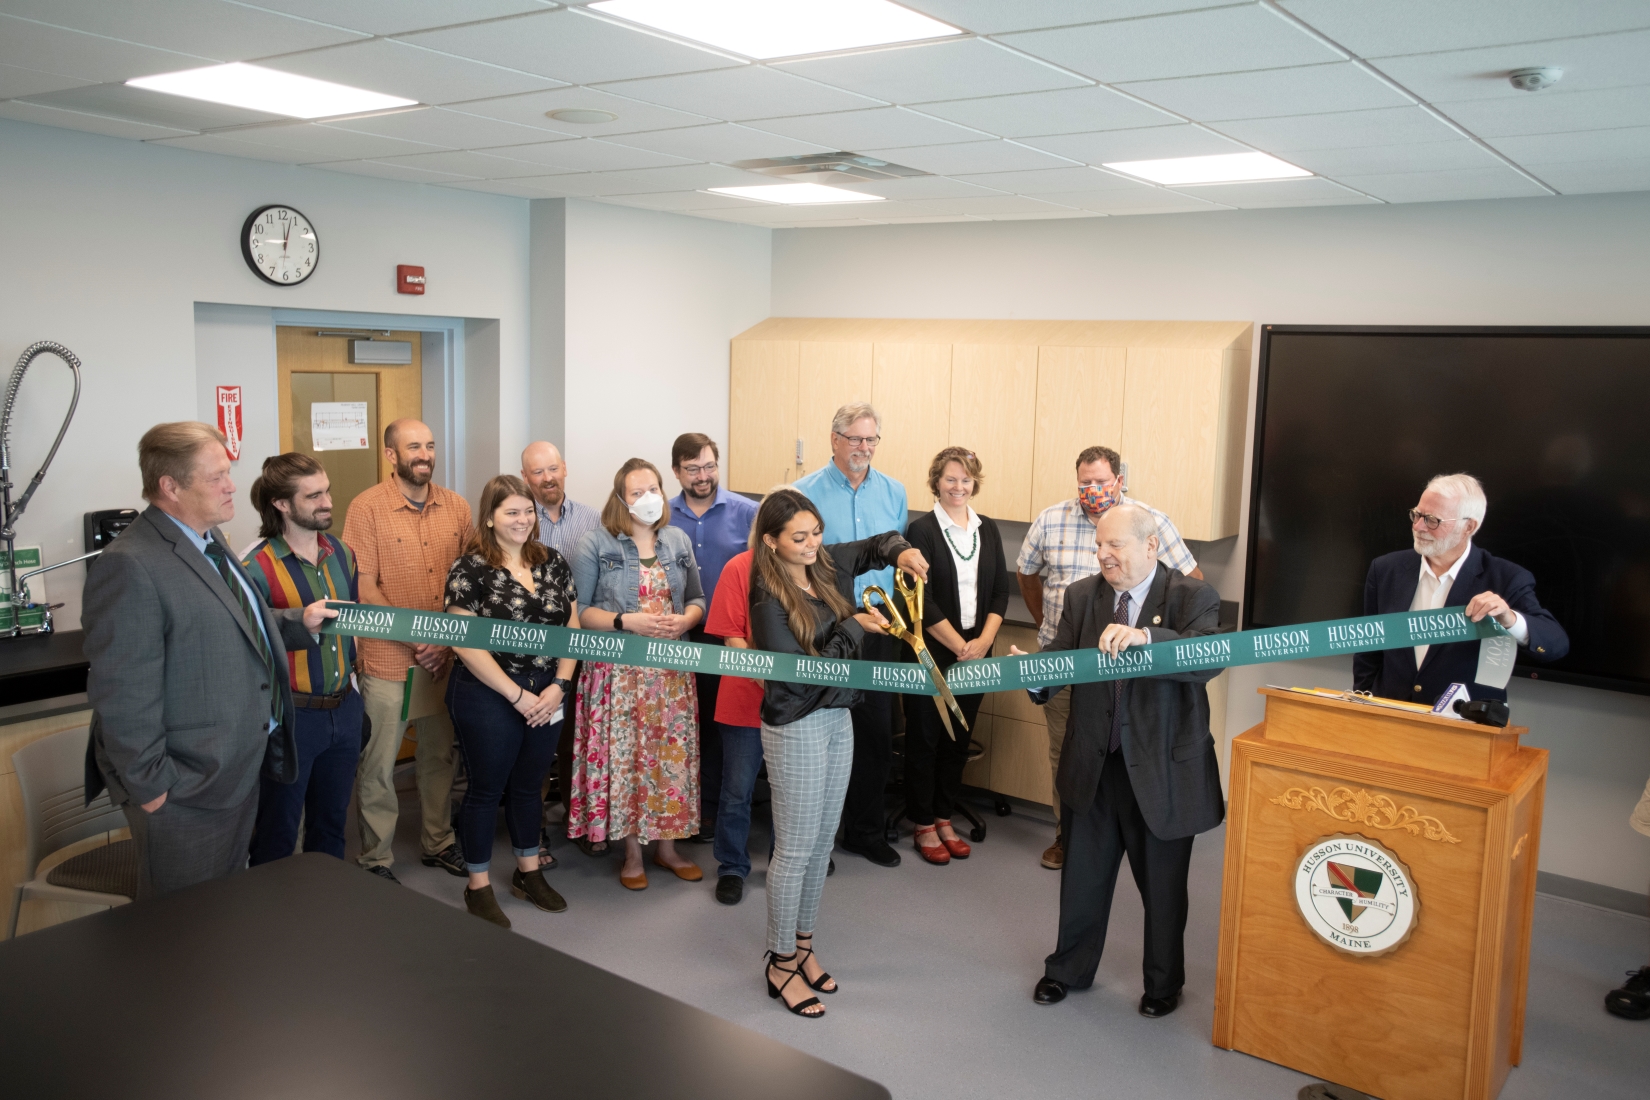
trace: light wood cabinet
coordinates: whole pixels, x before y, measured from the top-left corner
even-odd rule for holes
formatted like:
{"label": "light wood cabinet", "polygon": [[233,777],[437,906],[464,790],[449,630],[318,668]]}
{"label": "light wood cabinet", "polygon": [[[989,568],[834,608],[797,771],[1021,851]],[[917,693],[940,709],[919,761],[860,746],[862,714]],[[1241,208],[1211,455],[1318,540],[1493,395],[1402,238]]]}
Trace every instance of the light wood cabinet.
{"label": "light wood cabinet", "polygon": [[979,455],[988,478],[975,507],[998,519],[1027,522],[1046,507],[1074,494],[1074,458],[1088,445],[1118,449],[1129,469],[1131,494],[1168,514],[1187,540],[1210,541],[1237,534],[1252,327],[1248,322],[1110,322],[770,318],[732,340],[729,485],[740,492],[764,492],[830,461],[830,416],[845,402],[868,399],[883,416],[883,439],[875,465],[904,484],[913,509],[928,506],[927,469],[934,455],[947,445],[964,445]]}

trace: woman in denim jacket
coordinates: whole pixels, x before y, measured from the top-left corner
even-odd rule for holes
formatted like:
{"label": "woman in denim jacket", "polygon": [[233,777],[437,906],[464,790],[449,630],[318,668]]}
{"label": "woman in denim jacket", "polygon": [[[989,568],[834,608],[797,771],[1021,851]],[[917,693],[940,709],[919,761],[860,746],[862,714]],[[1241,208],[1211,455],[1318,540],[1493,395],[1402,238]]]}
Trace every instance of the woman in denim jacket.
{"label": "woman in denim jacket", "polygon": [[[654,862],[690,882],[702,879],[701,868],[676,853],[674,841],[694,834],[699,826],[697,703],[693,673],[586,661],[580,668],[567,836],[583,840],[587,851],[605,850],[607,840],[625,840],[625,858],[620,871],[621,884],[635,891],[647,886],[640,845],[657,840]],[[584,630],[628,632],[659,639],[678,639],[702,620],[706,604],[689,536],[669,524],[657,468],[635,457],[620,467],[597,527],[582,538],[574,555],[573,571]]]}

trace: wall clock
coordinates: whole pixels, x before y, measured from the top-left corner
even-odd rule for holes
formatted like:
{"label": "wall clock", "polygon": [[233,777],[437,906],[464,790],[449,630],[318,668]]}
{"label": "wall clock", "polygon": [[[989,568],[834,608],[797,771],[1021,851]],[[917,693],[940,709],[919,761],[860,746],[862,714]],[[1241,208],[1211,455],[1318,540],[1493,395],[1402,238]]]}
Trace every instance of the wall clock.
{"label": "wall clock", "polygon": [[246,263],[260,279],[275,286],[292,286],[302,283],[313,274],[319,259],[319,240],[314,228],[307,218],[293,208],[277,204],[264,206],[251,213],[244,224],[241,235],[241,249]]}

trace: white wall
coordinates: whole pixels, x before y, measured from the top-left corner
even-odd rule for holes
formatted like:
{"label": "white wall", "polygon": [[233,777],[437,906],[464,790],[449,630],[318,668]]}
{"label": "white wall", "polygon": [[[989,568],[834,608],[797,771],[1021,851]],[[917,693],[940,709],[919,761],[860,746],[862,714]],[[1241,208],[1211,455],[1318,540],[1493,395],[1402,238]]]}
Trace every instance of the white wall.
{"label": "white wall", "polygon": [[646,457],[662,470],[667,497],[679,491],[669,473],[670,443],[682,432],[704,432],[725,446],[727,438],[729,338],[769,316],[770,230],[652,211],[571,199],[565,202],[565,448],[571,496],[598,508],[611,490],[613,473],[630,457]]}
{"label": "white wall", "polygon": [[[1650,192],[1543,199],[1206,213],[1162,216],[774,231],[773,315],[782,316],[1253,320],[1262,323],[1650,325]],[[1508,688],[1516,720],[1533,728],[1530,743],[1551,751],[1541,870],[1643,894],[1650,879],[1650,844],[1625,825],[1650,770],[1650,697],[1517,679]],[[1232,736],[1261,720],[1255,688],[1265,683],[1351,686],[1350,659],[1265,665],[1233,670],[1226,734]],[[1244,569],[1241,543],[1224,570],[1228,598]]]}
{"label": "white wall", "polygon": [[[0,366],[6,370],[25,345],[42,338],[63,342],[85,362],[85,387],[79,413],[51,472],[18,529],[21,543],[41,542],[47,562],[80,554],[82,511],[141,504],[134,446],[142,431],[156,422],[197,417],[196,303],[496,319],[499,371],[491,449],[511,462],[527,439],[528,275],[528,203],[523,200],[200,153],[0,120],[0,207],[8,216],[0,281]],[[242,261],[236,237],[247,214],[270,201],[292,204],[310,218],[322,239],[322,258],[312,279],[298,287],[272,287],[255,278]],[[14,441],[14,465],[28,478],[45,452],[67,397],[67,372],[47,357],[37,361],[22,389]],[[55,575],[50,594],[69,603],[57,620],[64,629],[78,625],[79,566]],[[396,263],[424,264],[430,281],[422,298],[394,293]],[[243,487],[255,476],[265,451],[247,449],[234,474]],[[275,408],[246,407],[247,434],[275,424]]]}

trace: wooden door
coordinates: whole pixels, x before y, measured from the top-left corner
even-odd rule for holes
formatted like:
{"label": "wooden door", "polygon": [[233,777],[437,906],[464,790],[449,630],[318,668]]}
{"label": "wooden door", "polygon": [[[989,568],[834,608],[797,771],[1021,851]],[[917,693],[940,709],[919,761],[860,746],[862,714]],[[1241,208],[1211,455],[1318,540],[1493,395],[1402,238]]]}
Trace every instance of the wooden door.
{"label": "wooden door", "polygon": [[728,468],[727,485],[732,491],[765,494],[777,484],[790,483],[798,474],[795,454],[798,435],[798,341],[734,341],[730,345],[730,397],[729,430],[725,459]]}
{"label": "wooden door", "polygon": [[927,471],[935,454],[949,444],[952,349],[951,344],[877,344],[874,348],[872,400],[883,420],[882,442],[873,461],[877,469],[906,485],[909,507],[921,510],[933,501],[927,486]]}
{"label": "wooden door", "polygon": [[1216,511],[1223,489],[1215,476],[1220,451],[1226,356],[1221,350],[1194,349],[1132,348],[1128,349],[1124,403],[1127,413],[1120,450],[1129,466],[1129,495],[1167,514],[1185,539],[1203,541],[1219,538]]}
{"label": "wooden door", "polygon": [[[1033,461],[1033,432],[1037,401],[1038,349],[1032,345],[981,344],[954,344],[952,350],[949,444],[973,450],[984,466],[984,484],[973,504],[979,513],[998,519],[1025,522],[1030,520]],[[911,506],[920,507],[915,497]]]}
{"label": "wooden door", "polygon": [[1120,451],[1127,463],[1132,454],[1123,444],[1126,350],[1122,348],[1045,346],[1038,349],[1037,403],[1030,515],[1034,517],[1052,504],[1076,496],[1075,462],[1078,455],[1088,446],[1101,445]]}
{"label": "wooden door", "polygon": [[798,434],[802,442],[802,460],[797,471],[798,477],[819,469],[831,461],[831,423],[837,410],[847,403],[872,402],[873,384],[873,345],[869,342],[806,342],[801,345],[798,402]]}
{"label": "wooden door", "polygon": [[[314,456],[326,468],[331,484],[334,509],[332,533],[341,535],[350,502],[362,491],[390,476],[390,463],[383,457],[382,426],[402,418],[422,418],[421,334],[417,332],[392,332],[388,338],[412,343],[412,363],[401,366],[359,365],[349,362],[349,336],[321,336],[311,327],[281,326],[276,329],[280,409],[280,442],[282,451],[300,451]],[[311,432],[313,406],[319,402],[361,402],[367,405],[368,427],[365,447],[315,449]]]}

